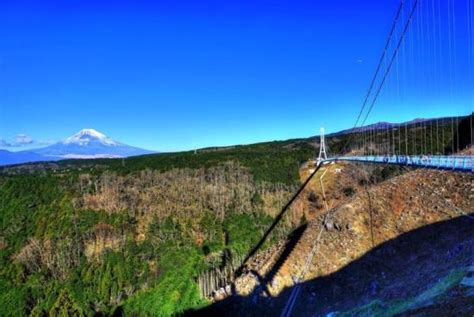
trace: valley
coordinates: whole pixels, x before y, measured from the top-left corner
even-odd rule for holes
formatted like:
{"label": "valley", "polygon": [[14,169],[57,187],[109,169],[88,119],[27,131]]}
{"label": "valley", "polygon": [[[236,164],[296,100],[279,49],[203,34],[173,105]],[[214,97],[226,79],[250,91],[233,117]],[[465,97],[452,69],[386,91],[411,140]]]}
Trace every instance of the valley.
{"label": "valley", "polygon": [[[228,148],[115,159],[76,160],[8,166],[1,170],[0,185],[2,225],[1,248],[1,306],[6,314],[49,315],[133,314],[166,316],[178,313],[196,315],[211,309],[232,309],[238,315],[273,315],[282,309],[297,279],[302,286],[298,300],[309,300],[301,314],[315,310],[327,311],[311,302],[311,298],[329,294],[313,291],[323,277],[335,275],[394,240],[443,221],[462,221],[460,211],[472,210],[473,175],[387,166],[368,166],[355,163],[341,163],[324,165],[302,191],[265,243],[245,266],[243,273],[235,279],[234,291],[224,287],[233,272],[271,224],[273,219],[314,169],[314,162],[308,159],[315,150],[314,143],[304,140],[289,140]],[[407,299],[400,294],[389,296],[381,285],[377,296],[366,297],[367,280],[354,280],[355,288],[361,290],[359,301],[325,299],[332,309],[342,312],[360,308],[363,303]],[[466,254],[470,249],[465,243],[460,259],[443,268],[430,268],[425,274],[447,274],[448,270],[456,270],[456,284],[464,274],[463,267],[470,264]],[[345,138],[331,138],[328,145],[335,147]],[[308,268],[304,268],[316,242],[317,246]],[[398,254],[401,259],[416,256],[407,252]],[[471,232],[467,229],[462,239],[472,239]],[[405,309],[426,307],[406,304]],[[258,307],[271,307],[263,313]],[[435,297],[447,296],[444,290]],[[463,296],[452,300],[466,300]],[[429,283],[418,289],[429,287]]]}

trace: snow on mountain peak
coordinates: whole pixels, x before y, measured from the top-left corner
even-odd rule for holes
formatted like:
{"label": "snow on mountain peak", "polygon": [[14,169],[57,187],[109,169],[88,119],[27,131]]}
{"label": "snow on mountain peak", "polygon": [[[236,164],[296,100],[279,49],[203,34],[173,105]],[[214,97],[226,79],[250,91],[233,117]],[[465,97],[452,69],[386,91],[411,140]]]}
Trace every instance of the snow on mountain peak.
{"label": "snow on mountain peak", "polygon": [[69,137],[62,142],[64,144],[77,144],[81,146],[86,146],[92,142],[98,142],[104,145],[113,146],[121,145],[104,134],[94,129],[82,129],[82,130],[73,135],[74,136]]}

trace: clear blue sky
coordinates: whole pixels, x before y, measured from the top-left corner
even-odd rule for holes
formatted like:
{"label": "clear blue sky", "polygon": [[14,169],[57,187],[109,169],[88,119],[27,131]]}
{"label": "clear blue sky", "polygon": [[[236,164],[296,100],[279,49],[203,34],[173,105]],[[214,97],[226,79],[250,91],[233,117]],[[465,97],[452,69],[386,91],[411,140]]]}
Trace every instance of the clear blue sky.
{"label": "clear blue sky", "polygon": [[[375,1],[371,0],[251,1],[34,1],[3,0],[0,5],[0,137],[5,143],[30,143],[30,148],[46,141],[59,141],[83,128],[94,128],[124,143],[158,151],[172,151],[219,145],[238,144],[315,135],[322,125],[330,132],[351,127],[359,110],[398,6],[399,0]],[[472,85],[469,81],[466,0],[456,0],[456,35],[452,37],[454,67],[447,67],[447,17],[444,9],[440,20],[442,45],[437,41],[430,14],[432,0],[424,0],[418,26],[424,29],[416,34],[416,23],[411,33],[413,46],[407,46],[396,75],[395,69],[369,121],[403,121],[418,117],[432,117],[455,114],[468,114],[472,109]],[[430,39],[433,33],[435,39],[417,47],[417,37]],[[395,78],[406,78],[398,87]],[[453,90],[447,86],[450,80],[456,84]],[[448,76],[450,69],[455,69],[452,76]]]}

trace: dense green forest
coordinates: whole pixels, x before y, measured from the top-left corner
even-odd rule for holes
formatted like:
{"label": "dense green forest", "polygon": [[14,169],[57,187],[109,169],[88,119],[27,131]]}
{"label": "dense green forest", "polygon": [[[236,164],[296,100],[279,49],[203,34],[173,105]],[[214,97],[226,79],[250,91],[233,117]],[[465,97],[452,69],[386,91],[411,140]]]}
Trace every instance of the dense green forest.
{"label": "dense green forest", "polygon": [[[242,257],[256,242],[271,222],[273,214],[280,208],[294,189],[294,185],[261,180],[281,176],[283,180],[295,179],[280,171],[288,168],[283,165],[275,174],[261,175],[257,182],[249,169],[237,163],[216,162],[200,168],[165,168],[166,172],[149,169],[126,173],[110,169],[100,172],[73,171],[57,173],[45,171],[24,175],[5,175],[0,178],[0,213],[2,217],[0,243],[0,316],[32,316],[108,315],[112,314],[166,316],[208,303],[200,295],[196,280],[202,272],[220,266],[225,252]],[[257,164],[262,164],[262,156],[256,155]],[[284,165],[291,156],[280,160]]]}

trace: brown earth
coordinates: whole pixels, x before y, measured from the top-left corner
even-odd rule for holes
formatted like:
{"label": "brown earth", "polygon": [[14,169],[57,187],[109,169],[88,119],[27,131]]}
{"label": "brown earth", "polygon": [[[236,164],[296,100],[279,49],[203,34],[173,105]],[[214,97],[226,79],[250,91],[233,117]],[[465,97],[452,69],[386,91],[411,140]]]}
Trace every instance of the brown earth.
{"label": "brown earth", "polygon": [[[326,296],[326,304],[314,304],[311,299],[318,295],[318,286],[311,286],[313,281],[332,276],[338,276],[343,269],[366,259],[368,255],[401,236],[441,223],[468,218],[461,216],[474,212],[474,176],[466,174],[428,170],[404,171],[399,175],[377,184],[371,184],[369,180],[374,171],[354,164],[333,165],[324,166],[310,182],[292,208],[293,218],[304,214],[309,223],[296,230],[288,240],[280,242],[267,251],[256,256],[250,264],[251,272],[237,279],[235,286],[238,296],[236,311],[245,315],[263,314],[270,315],[279,314],[297,280],[305,285],[298,296],[299,308],[295,315],[313,315],[314,310],[329,313],[328,307],[337,308],[347,311],[356,307],[361,302],[338,300],[334,296],[339,293],[345,299],[344,286],[330,285],[333,296]],[[452,270],[457,270],[459,278],[464,273],[463,266],[474,264],[474,253],[472,249],[474,238],[474,224],[467,225],[463,225],[464,235],[452,239],[453,233],[445,238],[454,244],[446,246],[436,240],[436,234],[421,232],[413,243],[432,245],[434,250],[438,245],[442,252],[447,252],[457,243],[465,248],[457,262],[439,263],[432,270],[433,276],[423,268],[417,270],[429,275],[422,279],[413,279],[411,270],[407,270],[399,277],[418,281],[419,288],[407,281],[407,285],[411,285],[413,292],[405,294],[398,289],[391,289],[389,284],[383,287],[393,296],[378,296],[386,301],[403,300],[405,295],[415,296],[437,280],[449,277]],[[433,255],[417,249],[410,253],[410,248],[406,248],[398,254],[413,266],[422,265]],[[354,286],[354,298],[362,298],[372,282],[356,276],[364,282],[354,280],[354,285],[364,285],[361,290]],[[310,263],[308,270],[304,272],[304,265],[314,247],[316,252]],[[303,180],[308,176],[312,165],[307,165],[300,173]],[[326,171],[323,182],[328,207],[325,206],[320,177]],[[266,307],[264,313],[259,309],[247,307],[247,303],[260,303],[258,307]],[[389,273],[379,270],[385,264],[376,262],[378,272],[384,276]],[[381,295],[383,282],[377,282],[375,287]],[[462,296],[451,301],[471,300]],[[311,192],[315,194],[312,199],[308,199]],[[367,298],[364,303],[371,304]],[[446,231],[439,231],[441,236]],[[435,230],[442,230],[435,226]]]}

